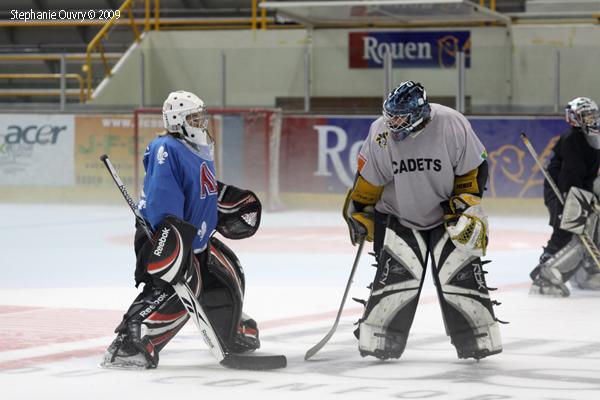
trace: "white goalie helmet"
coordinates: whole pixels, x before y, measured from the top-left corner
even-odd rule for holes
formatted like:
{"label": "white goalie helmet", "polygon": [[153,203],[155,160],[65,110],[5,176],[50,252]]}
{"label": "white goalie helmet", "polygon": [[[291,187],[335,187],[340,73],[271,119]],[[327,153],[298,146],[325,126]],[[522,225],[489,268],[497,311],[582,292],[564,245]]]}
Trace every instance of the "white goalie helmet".
{"label": "white goalie helmet", "polygon": [[590,99],[585,97],[578,97],[569,102],[565,110],[566,120],[571,125],[582,129],[590,146],[595,149],[600,149],[600,113],[597,103]]}
{"label": "white goalie helmet", "polygon": [[171,92],[165,101],[162,108],[164,127],[170,132],[177,132],[182,134],[185,140],[196,145],[205,146],[212,143],[212,139],[207,129],[208,117],[205,104],[199,97],[192,93],[180,90],[180,91]]}

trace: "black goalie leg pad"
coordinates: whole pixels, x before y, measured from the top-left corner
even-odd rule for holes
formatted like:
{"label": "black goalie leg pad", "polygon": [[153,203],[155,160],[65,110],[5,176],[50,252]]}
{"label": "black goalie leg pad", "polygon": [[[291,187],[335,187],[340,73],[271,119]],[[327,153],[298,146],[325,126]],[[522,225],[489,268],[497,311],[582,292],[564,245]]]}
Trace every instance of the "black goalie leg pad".
{"label": "black goalie leg pad", "polygon": [[502,347],[498,321],[494,314],[493,305],[486,282],[481,259],[458,251],[452,243],[443,227],[438,227],[431,231],[430,241],[434,276],[447,334],[451,337],[452,344],[456,347],[458,358],[471,358],[480,359],[502,351]]}
{"label": "black goalie leg pad", "polygon": [[400,225],[396,220],[390,217],[380,254],[377,257],[377,270],[363,316],[359,321],[358,335],[359,339],[359,351],[362,356],[372,355],[380,359],[399,358],[402,354],[405,348],[410,328],[412,324],[422,286],[426,262],[426,243],[418,232]]}
{"label": "black goalie leg pad", "polygon": [[191,245],[197,233],[197,229],[192,225],[173,216],[170,215],[165,217],[157,229],[153,239],[154,246],[148,260],[147,271],[153,278],[155,283],[159,285],[161,281],[171,284],[179,282],[191,266],[192,260],[192,256]]}
{"label": "black goalie leg pad", "polygon": [[109,347],[103,359],[102,366],[106,367],[129,368],[156,368],[159,358],[158,354],[161,348],[157,346],[164,341],[161,337],[164,331],[157,335],[148,334],[143,324],[167,304],[178,300],[171,289],[171,291],[145,286],[143,292],[138,295],[124,316],[122,321],[115,330],[117,337]]}
{"label": "black goalie leg pad", "polygon": [[[180,330],[185,324],[189,318],[187,311],[170,285],[153,286],[151,282],[147,282],[143,290],[133,302],[124,316],[122,321],[116,329],[117,337],[108,348],[102,363],[103,367],[130,368],[154,368],[158,365],[159,353]],[[200,278],[200,264],[194,256],[192,266],[183,277],[197,297],[200,292],[201,283]],[[204,252],[197,257],[203,259],[207,252]]]}
{"label": "black goalie leg pad", "polygon": [[201,301],[211,322],[228,351],[235,353],[240,353],[254,350],[260,347],[260,343],[258,335],[258,328],[255,321],[242,313],[245,284],[244,274],[240,263],[233,251],[220,241],[213,237],[210,241],[210,252],[207,271],[203,275],[203,287]]}

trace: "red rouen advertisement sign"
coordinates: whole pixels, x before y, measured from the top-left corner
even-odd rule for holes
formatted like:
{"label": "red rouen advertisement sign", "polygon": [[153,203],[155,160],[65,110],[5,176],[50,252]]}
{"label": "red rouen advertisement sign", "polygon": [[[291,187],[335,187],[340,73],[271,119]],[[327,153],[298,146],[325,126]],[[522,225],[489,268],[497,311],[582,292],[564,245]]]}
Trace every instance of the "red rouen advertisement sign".
{"label": "red rouen advertisement sign", "polygon": [[382,68],[385,54],[391,54],[393,68],[437,68],[454,67],[457,53],[461,51],[465,53],[465,67],[470,68],[470,56],[471,40],[469,31],[385,31],[381,32],[349,32],[349,68]]}

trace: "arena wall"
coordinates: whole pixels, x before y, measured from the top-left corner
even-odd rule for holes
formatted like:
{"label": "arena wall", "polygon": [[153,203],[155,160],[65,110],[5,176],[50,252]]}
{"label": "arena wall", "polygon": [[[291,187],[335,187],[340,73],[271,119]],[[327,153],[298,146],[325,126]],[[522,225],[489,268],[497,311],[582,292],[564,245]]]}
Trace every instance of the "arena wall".
{"label": "arena wall", "polygon": [[[130,191],[140,191],[134,183],[135,169],[133,119],[132,114],[108,114],[98,115],[76,114],[52,115],[26,114],[0,114],[0,201],[97,203],[122,201],[98,156],[108,153]],[[376,116],[316,116],[288,115],[283,118],[279,158],[279,188],[284,205],[288,207],[328,208],[338,206],[355,173],[357,153],[368,132],[369,125]],[[500,211],[520,198],[522,204],[541,205],[543,176],[519,139],[519,132],[526,132],[540,155],[545,160],[550,156],[552,147],[559,134],[568,128],[561,118],[537,117],[504,118],[475,116],[470,118],[473,127],[487,148],[490,176],[485,199],[511,199],[499,202]],[[235,116],[228,116],[214,129],[218,147],[219,178],[232,184],[251,189],[265,196],[265,133],[252,124],[242,124]],[[140,125],[139,151],[162,129],[160,118],[155,115]]]}
{"label": "arena wall", "polygon": [[[319,29],[311,32],[304,30],[233,31],[171,31],[149,32],[140,45],[136,45],[119,64],[112,77],[105,81],[95,93],[93,103],[100,105],[141,105],[140,59],[144,53],[144,105],[160,105],[170,91],[184,88],[199,93],[212,107],[223,103],[221,80],[223,54],[226,60],[226,80],[225,101],[228,106],[274,106],[278,97],[304,97],[304,56],[307,48],[311,56],[311,96],[368,97],[383,96],[383,72],[382,68],[358,69],[349,67],[349,35],[352,31],[341,29]],[[596,66],[600,64],[600,53],[591,50],[600,40],[600,27],[572,24],[548,27],[544,25],[516,25],[510,29],[499,27],[439,28],[444,31],[466,31],[470,33],[469,67],[466,72],[466,95],[472,107],[492,110],[512,107],[531,112],[552,112],[556,96],[557,52],[560,52],[560,102],[565,103],[571,98],[583,95],[600,99],[600,86],[589,84],[597,79]],[[434,68],[394,68],[393,81],[398,82],[408,79],[418,80],[425,84],[431,96],[453,97],[456,92],[457,74],[454,67]],[[436,28],[410,30],[410,32],[435,32]],[[364,32],[407,31],[374,29]],[[577,62],[585,56],[586,63]]]}

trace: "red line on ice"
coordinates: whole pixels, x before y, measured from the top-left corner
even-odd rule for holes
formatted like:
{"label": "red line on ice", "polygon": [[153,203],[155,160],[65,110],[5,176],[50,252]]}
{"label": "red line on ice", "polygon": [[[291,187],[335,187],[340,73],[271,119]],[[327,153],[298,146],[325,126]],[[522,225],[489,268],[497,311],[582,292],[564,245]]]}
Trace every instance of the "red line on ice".
{"label": "red line on ice", "polygon": [[[67,309],[60,309],[8,306],[0,306],[0,355],[5,351],[39,347],[45,345],[74,342],[82,340],[107,336],[112,334],[111,326],[118,322],[123,312],[112,310]],[[56,353],[0,362],[0,370],[16,369],[73,358],[78,358],[101,354],[105,349],[108,345],[101,347],[93,347],[86,349],[61,351]],[[268,329],[314,321],[332,319],[337,315],[337,310],[320,313],[270,320],[259,323],[259,329]],[[528,287],[530,283],[526,282],[502,286],[499,290],[506,291]],[[362,314],[363,306],[344,309],[343,316],[353,316]],[[437,302],[437,295],[423,296],[418,303],[425,304]],[[19,315],[18,311],[31,311]]]}
{"label": "red line on ice", "polygon": [[[274,228],[270,227],[261,228],[253,237],[240,241],[224,240],[235,252],[286,253],[351,253],[355,251],[348,239],[347,227],[341,226],[322,226],[320,227],[295,227],[291,228],[281,227]],[[549,235],[543,232],[520,230],[503,230],[490,227],[489,251],[507,250],[540,249],[548,239]],[[132,246],[132,235],[113,236],[108,239],[113,244]]]}

